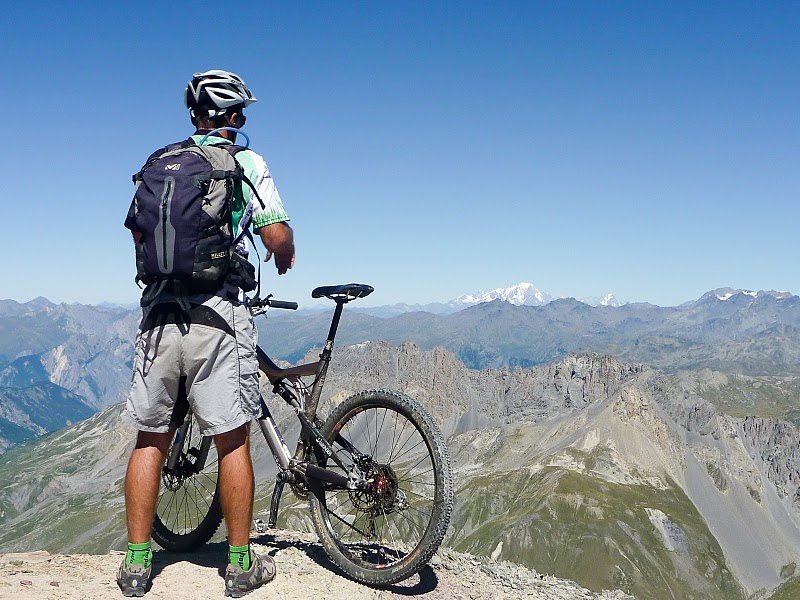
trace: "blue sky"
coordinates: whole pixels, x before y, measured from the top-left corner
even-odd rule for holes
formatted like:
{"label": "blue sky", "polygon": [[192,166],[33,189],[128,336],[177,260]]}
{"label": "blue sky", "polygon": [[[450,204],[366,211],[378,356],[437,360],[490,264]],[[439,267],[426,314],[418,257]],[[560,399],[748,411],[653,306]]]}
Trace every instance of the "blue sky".
{"label": "blue sky", "polygon": [[239,72],[260,101],[249,109],[246,131],[269,164],[296,232],[297,264],[289,274],[278,278],[271,263],[265,267],[265,286],[278,297],[310,303],[310,290],[317,285],[358,281],[377,287],[370,303],[447,301],[459,295],[528,281],[552,295],[583,296],[614,292],[620,299],[674,306],[719,286],[800,291],[797,232],[800,183],[800,3],[600,2],[242,2],[231,3],[175,2],[95,2],[8,3],[0,27],[3,82],[0,103],[6,122],[1,158],[0,297],[26,301],[40,295],[64,302],[136,302],[132,244],[122,223],[132,195],[131,175],[153,149],[192,133],[181,94],[193,71],[221,68]]}

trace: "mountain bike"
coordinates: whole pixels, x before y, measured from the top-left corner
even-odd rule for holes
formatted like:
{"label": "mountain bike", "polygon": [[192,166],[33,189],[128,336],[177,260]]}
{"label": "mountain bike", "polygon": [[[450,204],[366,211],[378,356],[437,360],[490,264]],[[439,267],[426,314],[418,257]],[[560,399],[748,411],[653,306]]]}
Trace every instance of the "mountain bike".
{"label": "mountain bike", "polygon": [[[287,483],[297,496],[308,501],[312,523],[327,554],[344,573],[362,583],[376,585],[394,584],[418,572],[438,549],[449,525],[453,501],[453,485],[449,454],[442,433],[424,407],[411,398],[396,391],[376,389],[355,393],[333,408],[323,422],[317,412],[344,304],[370,294],[374,289],[361,283],[315,288],[311,297],[333,299],[335,307],[327,339],[317,361],[282,369],[257,345],[260,374],[272,387],[272,393],[286,401],[300,422],[300,432],[294,452],[290,451],[262,395],[259,426],[279,469],[271,498],[268,527],[275,527],[282,494]],[[187,402],[184,406],[174,440],[162,469],[162,485],[153,526],[153,539],[167,551],[191,551],[210,541],[223,519],[219,496],[217,456],[210,437],[202,437]],[[267,313],[268,308],[297,309],[297,303],[274,300],[270,296],[249,306],[254,317]]]}

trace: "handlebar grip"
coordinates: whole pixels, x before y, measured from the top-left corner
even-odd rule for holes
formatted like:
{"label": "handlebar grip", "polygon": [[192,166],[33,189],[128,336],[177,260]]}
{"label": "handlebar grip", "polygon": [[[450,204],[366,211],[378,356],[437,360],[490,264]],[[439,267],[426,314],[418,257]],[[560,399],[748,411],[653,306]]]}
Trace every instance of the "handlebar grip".
{"label": "handlebar grip", "polygon": [[273,308],[281,309],[298,310],[298,303],[296,302],[283,301],[279,300],[274,300],[270,298],[268,301],[269,306]]}

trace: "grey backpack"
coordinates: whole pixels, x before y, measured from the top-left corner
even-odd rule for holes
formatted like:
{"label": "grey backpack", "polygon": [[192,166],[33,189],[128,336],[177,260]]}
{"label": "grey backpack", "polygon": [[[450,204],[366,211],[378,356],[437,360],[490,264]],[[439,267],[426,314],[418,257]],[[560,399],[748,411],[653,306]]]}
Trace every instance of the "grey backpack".
{"label": "grey backpack", "polygon": [[234,156],[245,147],[227,144],[199,146],[192,139],[165,147],[154,153],[133,178],[136,189],[125,223],[125,227],[142,234],[136,245],[137,279],[146,284],[160,284],[162,290],[169,283],[172,290],[184,293],[217,292],[227,281],[249,292],[256,287],[254,269],[248,261],[235,253],[234,249],[242,236],[248,233],[252,209],[250,205],[241,220],[239,236],[234,236],[231,207],[234,191],[244,181],[253,188]]}

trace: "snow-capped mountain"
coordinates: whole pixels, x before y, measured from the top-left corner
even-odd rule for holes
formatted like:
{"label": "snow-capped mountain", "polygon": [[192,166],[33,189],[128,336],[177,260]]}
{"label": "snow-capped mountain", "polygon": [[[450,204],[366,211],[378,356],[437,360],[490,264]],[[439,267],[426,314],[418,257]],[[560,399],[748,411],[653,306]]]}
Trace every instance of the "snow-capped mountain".
{"label": "snow-capped mountain", "polygon": [[[464,307],[485,302],[490,302],[497,299],[506,301],[516,305],[522,305],[537,306],[546,304],[557,298],[539,290],[530,283],[524,282],[507,288],[500,288],[487,292],[479,292],[460,296],[453,301],[452,305]],[[582,297],[576,299],[592,306],[611,306],[615,307],[623,305],[613,294],[609,293],[601,297]]]}
{"label": "snow-capped mountain", "polygon": [[609,293],[601,297],[581,297],[576,299],[579,301],[592,306],[603,306],[618,307],[627,303],[618,300],[613,293]]}
{"label": "snow-capped mountain", "polygon": [[509,302],[516,305],[543,305],[551,301],[554,298],[548,294],[542,292],[529,283],[524,282],[507,288],[500,288],[487,292],[478,292],[474,294],[465,294],[455,299],[454,304],[460,304],[469,305],[492,301],[498,299]]}
{"label": "snow-capped mountain", "polygon": [[776,291],[772,290],[768,291],[761,290],[757,291],[742,289],[735,289],[728,287],[714,289],[700,297],[700,302],[713,297],[718,300],[723,301],[727,300],[739,294],[741,294],[755,298],[762,296],[769,296],[779,300],[783,300],[792,297],[792,292]]}

